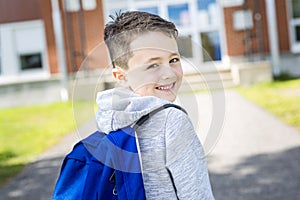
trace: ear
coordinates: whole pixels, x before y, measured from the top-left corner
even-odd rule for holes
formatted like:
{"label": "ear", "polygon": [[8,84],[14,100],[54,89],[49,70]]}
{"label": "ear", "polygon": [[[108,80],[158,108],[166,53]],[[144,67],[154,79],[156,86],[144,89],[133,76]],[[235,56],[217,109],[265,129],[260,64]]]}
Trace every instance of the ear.
{"label": "ear", "polygon": [[118,81],[122,80],[126,80],[126,78],[124,69],[121,68],[116,66],[116,67],[112,69],[112,74],[114,78]]}

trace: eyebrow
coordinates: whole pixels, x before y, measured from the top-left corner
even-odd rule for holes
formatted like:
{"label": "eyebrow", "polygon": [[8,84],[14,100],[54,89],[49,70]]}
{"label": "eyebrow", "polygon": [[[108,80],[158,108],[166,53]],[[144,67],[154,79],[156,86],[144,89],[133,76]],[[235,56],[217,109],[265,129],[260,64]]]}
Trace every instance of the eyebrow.
{"label": "eyebrow", "polygon": [[[153,57],[149,59],[144,62],[145,63],[150,63],[154,61],[160,60],[162,58],[160,57]],[[176,53],[172,53],[169,57],[178,56],[181,54],[174,52]]]}

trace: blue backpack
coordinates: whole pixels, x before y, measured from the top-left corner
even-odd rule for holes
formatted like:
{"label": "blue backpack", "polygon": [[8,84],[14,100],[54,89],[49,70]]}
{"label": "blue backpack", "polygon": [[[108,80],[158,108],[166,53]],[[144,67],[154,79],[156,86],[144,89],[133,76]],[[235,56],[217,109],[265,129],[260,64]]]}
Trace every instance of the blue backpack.
{"label": "blue backpack", "polygon": [[173,104],[165,104],[139,119],[133,127],[127,127],[107,134],[96,131],[91,135],[77,143],[69,154],[65,158],[62,165],[60,174],[55,187],[52,200],[78,200],[82,199],[91,200],[109,200],[113,199],[126,200],[142,200],[146,199],[141,170],[139,155],[136,142],[135,130],[145,122],[149,117],[162,110],[169,107],[173,107],[185,111],[180,107]]}

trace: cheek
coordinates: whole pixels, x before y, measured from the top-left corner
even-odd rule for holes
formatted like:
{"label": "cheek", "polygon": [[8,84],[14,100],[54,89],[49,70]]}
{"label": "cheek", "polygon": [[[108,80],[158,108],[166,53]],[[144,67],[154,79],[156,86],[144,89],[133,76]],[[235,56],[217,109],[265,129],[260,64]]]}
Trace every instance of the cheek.
{"label": "cheek", "polygon": [[155,74],[148,73],[142,72],[138,72],[140,73],[132,73],[128,74],[127,78],[128,82],[128,84],[132,89],[136,91],[139,90],[143,89],[144,90],[149,90],[154,86],[157,81]]}
{"label": "cheek", "polygon": [[183,75],[183,71],[181,65],[176,67],[175,66],[174,71],[175,73],[179,79],[182,79]]}
{"label": "cheek", "polygon": [[137,87],[131,87],[131,88],[135,93],[140,95],[141,96],[155,96],[155,85],[152,83],[147,83],[149,84],[143,83],[145,84],[142,84]]}
{"label": "cheek", "polygon": [[149,85],[145,85],[141,87],[140,87],[134,91],[136,93],[142,96],[150,96],[154,94],[154,89],[153,85],[147,84]]}

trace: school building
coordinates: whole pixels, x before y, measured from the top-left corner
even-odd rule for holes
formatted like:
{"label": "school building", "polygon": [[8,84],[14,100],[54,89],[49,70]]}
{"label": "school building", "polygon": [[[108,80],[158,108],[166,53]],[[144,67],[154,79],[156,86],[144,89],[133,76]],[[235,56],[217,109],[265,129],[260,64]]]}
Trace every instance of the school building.
{"label": "school building", "polygon": [[[205,71],[214,70],[235,72],[231,74],[239,78],[254,71],[253,77],[263,73],[270,73],[275,76],[285,73],[295,76],[300,76],[300,56],[300,0],[165,0],[41,0],[0,0],[0,90],[3,95],[15,90],[22,91],[27,89],[49,87],[53,85],[61,87],[62,79],[68,79],[70,75],[75,73],[80,69],[85,58],[94,51],[95,47],[103,42],[103,32],[104,24],[110,20],[108,16],[120,11],[133,10],[147,11],[157,14],[174,22],[178,28],[180,33],[178,41],[180,52],[187,63],[192,63],[201,70]],[[99,53],[89,69],[99,69],[107,67],[107,55]]]}

